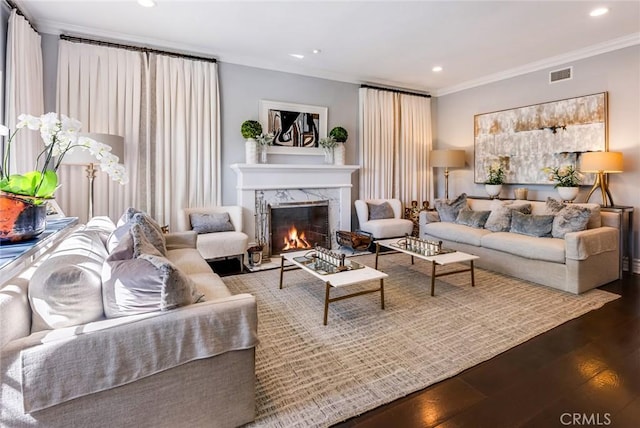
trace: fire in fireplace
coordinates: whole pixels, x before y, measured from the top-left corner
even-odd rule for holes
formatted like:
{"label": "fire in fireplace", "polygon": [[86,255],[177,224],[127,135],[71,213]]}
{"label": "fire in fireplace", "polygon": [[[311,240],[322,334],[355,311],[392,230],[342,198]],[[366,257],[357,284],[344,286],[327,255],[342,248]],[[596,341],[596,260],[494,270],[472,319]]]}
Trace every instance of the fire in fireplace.
{"label": "fire in fireplace", "polygon": [[275,255],[285,252],[311,248],[317,245],[330,248],[328,201],[306,201],[304,202],[292,202],[273,204],[269,204],[269,232],[270,254]]}

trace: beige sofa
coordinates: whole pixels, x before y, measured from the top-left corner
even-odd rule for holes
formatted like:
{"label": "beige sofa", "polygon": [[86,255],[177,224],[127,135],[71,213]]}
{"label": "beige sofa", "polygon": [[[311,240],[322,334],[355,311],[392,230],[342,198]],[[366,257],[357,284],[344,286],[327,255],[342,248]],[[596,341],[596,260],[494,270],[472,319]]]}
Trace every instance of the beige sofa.
{"label": "beige sofa", "polygon": [[[494,232],[481,228],[476,228],[452,222],[440,222],[437,212],[421,211],[419,222],[419,236],[424,239],[443,241],[443,246],[476,255],[481,258],[475,262],[477,266],[576,294],[608,283],[617,279],[619,275],[619,247],[618,243],[619,231],[616,226],[620,224],[615,213],[601,212],[598,204],[574,204],[588,206],[592,211],[587,230],[567,233],[563,239],[548,237],[535,237],[509,232]],[[496,205],[490,200],[468,198],[467,203],[469,208],[475,211],[489,211]],[[531,204],[533,215],[547,213],[545,201],[517,201]]]}
{"label": "beige sofa", "polygon": [[255,416],[255,346],[257,342],[257,315],[255,298],[247,294],[232,295],[218,276],[214,274],[196,249],[196,234],[191,232],[166,235],[167,258],[194,282],[199,293],[204,295],[204,301],[173,309],[107,319],[103,316],[94,321],[72,326],[31,332],[35,317],[29,297],[30,282],[38,273],[38,269],[51,258],[59,267],[84,257],[86,267],[101,263],[105,259],[107,236],[114,226],[110,221],[93,221],[79,228],[17,275],[0,284],[0,403],[0,427],[44,426],[49,427],[113,427],[117,426],[154,427],[188,426],[193,427],[233,427],[252,421]]}

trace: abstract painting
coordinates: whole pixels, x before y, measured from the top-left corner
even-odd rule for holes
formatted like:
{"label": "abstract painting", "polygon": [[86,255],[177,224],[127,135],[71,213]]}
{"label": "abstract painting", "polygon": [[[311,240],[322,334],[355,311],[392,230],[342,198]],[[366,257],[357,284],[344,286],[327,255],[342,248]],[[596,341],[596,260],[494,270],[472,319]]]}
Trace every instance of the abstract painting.
{"label": "abstract painting", "polygon": [[[497,163],[502,164],[506,171],[505,183],[520,184],[551,184],[541,168],[548,167],[558,167],[570,164],[579,169],[581,153],[592,151],[604,151],[608,148],[607,135],[607,92],[601,93],[477,115],[474,118],[474,141],[475,157],[474,182],[483,183],[486,179],[488,166]],[[582,184],[587,184],[594,179],[590,175]]]}
{"label": "abstract painting", "polygon": [[312,154],[308,149],[318,148],[318,140],[327,136],[327,108],[325,107],[261,100],[260,105],[260,121],[265,132],[269,132],[274,134],[273,146],[268,149],[270,153],[293,153]]}

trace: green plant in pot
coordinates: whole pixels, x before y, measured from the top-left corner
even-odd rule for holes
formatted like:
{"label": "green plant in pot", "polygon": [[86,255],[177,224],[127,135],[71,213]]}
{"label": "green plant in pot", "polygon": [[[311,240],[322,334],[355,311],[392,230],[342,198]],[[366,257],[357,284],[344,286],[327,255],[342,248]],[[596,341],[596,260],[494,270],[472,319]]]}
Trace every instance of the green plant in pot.
{"label": "green plant in pot", "polygon": [[241,128],[241,133],[244,139],[254,139],[262,133],[262,128],[261,124],[257,121],[253,120],[247,120],[242,123]]}
{"label": "green plant in pot", "polygon": [[245,144],[245,160],[247,164],[254,164],[258,163],[258,145],[256,138],[262,135],[262,126],[258,121],[252,120],[245,120],[241,126],[241,134],[246,141]]}
{"label": "green plant in pot", "polygon": [[336,127],[335,127],[330,131],[329,136],[334,138],[336,142],[341,143],[345,143],[348,138],[348,133],[346,129],[342,127],[338,126]]}

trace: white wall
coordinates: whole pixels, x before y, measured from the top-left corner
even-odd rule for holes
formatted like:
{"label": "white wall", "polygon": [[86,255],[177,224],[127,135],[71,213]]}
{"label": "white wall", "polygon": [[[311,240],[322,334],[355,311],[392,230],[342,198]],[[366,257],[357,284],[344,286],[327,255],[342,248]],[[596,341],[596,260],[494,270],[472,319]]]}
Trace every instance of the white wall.
{"label": "white wall", "polygon": [[[229,167],[232,163],[245,163],[244,140],[240,133],[241,124],[246,120],[259,120],[259,101],[262,99],[328,107],[328,131],[335,126],[342,126],[348,131],[349,137],[346,146],[346,164],[357,164],[358,120],[358,85],[244,66],[225,63],[219,63],[219,80],[221,97],[222,149],[222,204],[236,204],[236,175]],[[282,156],[272,159],[270,154],[269,162],[286,163],[322,163],[321,157]],[[352,194],[358,195],[358,174],[354,173],[352,179],[354,187]]]}
{"label": "white wall", "polygon": [[[434,107],[435,136],[434,148],[458,148],[466,150],[467,168],[452,171],[449,180],[449,196],[465,192],[469,195],[486,196],[483,185],[474,183],[473,165],[474,157],[474,136],[473,121],[474,115],[489,112],[608,91],[609,101],[609,150],[623,152],[625,173],[610,175],[610,189],[616,205],[627,205],[636,207],[634,242],[636,265],[638,261],[640,222],[640,191],[637,186],[640,181],[640,46],[634,46],[566,64],[573,67],[574,79],[552,84],[548,84],[548,69],[440,97],[435,100]],[[547,196],[558,197],[551,185],[529,185],[529,199],[545,200]],[[436,194],[441,197],[444,193],[443,177],[439,177]],[[522,186],[505,186],[502,196],[513,197],[513,188]],[[583,201],[590,187],[583,187],[577,201]],[[600,195],[595,193],[590,202],[600,202]]]}

